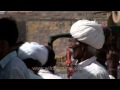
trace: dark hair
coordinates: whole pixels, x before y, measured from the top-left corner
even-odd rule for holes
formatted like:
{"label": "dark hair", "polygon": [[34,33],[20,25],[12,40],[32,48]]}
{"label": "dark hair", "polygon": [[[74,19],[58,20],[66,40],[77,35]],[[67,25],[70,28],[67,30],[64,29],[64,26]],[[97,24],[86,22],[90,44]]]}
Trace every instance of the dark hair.
{"label": "dark hair", "polygon": [[18,54],[18,51],[21,45],[25,43],[26,42],[20,41],[18,42],[17,42],[13,48],[13,50],[16,50]]}
{"label": "dark hair", "polygon": [[48,50],[48,59],[46,63],[43,67],[55,66],[56,65],[55,54],[54,50],[50,47],[49,46],[45,46]]}
{"label": "dark hair", "polygon": [[31,69],[35,74],[37,74],[41,67],[41,63],[37,60],[31,59],[33,58],[27,58],[29,59],[25,59],[22,61],[26,64],[27,68]]}
{"label": "dark hair", "polygon": [[7,18],[1,18],[0,21],[0,40],[4,40],[8,41],[9,45],[12,46],[16,44],[18,37],[18,30],[16,22],[13,18],[9,17],[11,18],[5,17]]}

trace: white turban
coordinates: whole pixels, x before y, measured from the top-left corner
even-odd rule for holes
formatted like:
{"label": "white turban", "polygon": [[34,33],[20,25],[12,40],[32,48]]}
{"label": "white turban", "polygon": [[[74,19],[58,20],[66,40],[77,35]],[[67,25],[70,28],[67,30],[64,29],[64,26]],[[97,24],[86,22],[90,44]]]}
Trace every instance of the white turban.
{"label": "white turban", "polygon": [[32,43],[27,42],[25,43],[19,48],[18,53],[18,57],[23,60],[26,59],[31,58],[35,60],[37,60],[43,65],[47,62],[48,58],[48,51],[46,47],[35,42],[30,42]]}
{"label": "white turban", "polygon": [[87,44],[97,49],[98,49],[102,48],[105,40],[104,33],[102,28],[101,25],[100,25],[95,21],[83,20],[79,20],[73,24],[70,30],[70,34],[71,34],[73,38],[75,38],[79,41]]}

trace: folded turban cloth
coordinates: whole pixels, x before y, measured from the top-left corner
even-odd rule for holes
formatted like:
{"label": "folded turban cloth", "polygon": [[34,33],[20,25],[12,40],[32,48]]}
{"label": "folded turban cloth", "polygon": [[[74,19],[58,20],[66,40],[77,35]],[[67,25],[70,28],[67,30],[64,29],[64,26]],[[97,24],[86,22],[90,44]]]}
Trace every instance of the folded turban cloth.
{"label": "folded turban cloth", "polygon": [[71,26],[70,33],[71,34],[73,38],[75,38],[79,41],[87,44],[97,49],[98,49],[102,48],[105,41],[105,38],[103,30],[100,24],[99,24],[95,21],[83,20],[79,20],[76,22]]}
{"label": "folded turban cloth", "polygon": [[30,42],[32,43],[26,42],[20,47],[19,48],[18,53],[18,57],[23,60],[26,59],[31,58],[35,60],[37,60],[43,65],[47,62],[48,58],[48,51],[46,47],[35,42]]}

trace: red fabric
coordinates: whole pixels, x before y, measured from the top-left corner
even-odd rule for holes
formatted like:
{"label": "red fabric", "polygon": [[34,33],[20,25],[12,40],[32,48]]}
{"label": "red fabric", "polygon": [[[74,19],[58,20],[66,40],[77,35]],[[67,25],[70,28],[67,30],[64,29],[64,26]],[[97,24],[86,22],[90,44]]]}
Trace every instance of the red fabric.
{"label": "red fabric", "polygon": [[70,78],[70,76],[74,73],[73,64],[71,60],[71,53],[69,47],[66,51],[67,60],[66,61],[66,66],[68,67],[67,71],[68,69],[68,78]]}

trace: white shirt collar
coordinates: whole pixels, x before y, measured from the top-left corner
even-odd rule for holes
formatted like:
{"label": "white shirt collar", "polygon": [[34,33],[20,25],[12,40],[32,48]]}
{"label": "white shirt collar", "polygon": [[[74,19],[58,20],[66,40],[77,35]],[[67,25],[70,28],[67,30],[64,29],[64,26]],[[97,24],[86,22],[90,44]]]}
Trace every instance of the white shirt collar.
{"label": "white shirt collar", "polygon": [[85,61],[79,63],[78,66],[81,67],[85,67],[92,63],[94,60],[95,62],[97,58],[94,56],[90,58],[85,60]]}

